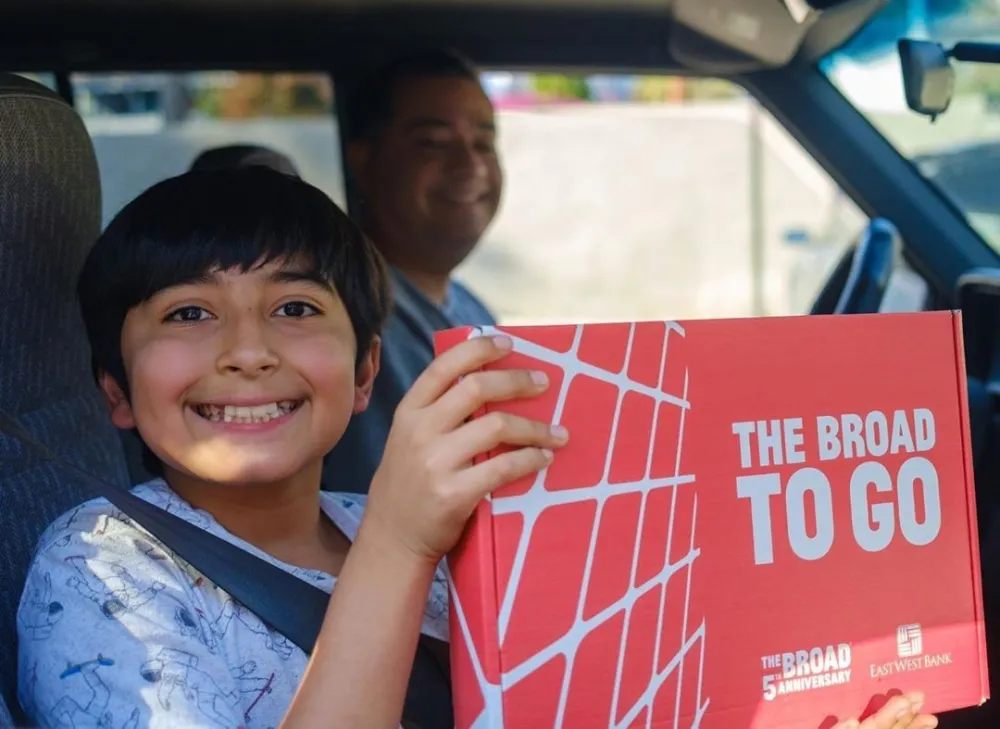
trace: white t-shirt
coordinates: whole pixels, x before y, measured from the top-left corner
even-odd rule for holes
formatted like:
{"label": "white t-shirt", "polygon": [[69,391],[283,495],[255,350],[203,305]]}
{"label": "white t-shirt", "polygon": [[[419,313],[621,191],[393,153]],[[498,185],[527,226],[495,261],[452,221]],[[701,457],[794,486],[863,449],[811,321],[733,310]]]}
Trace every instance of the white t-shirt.
{"label": "white t-shirt", "polygon": [[[178,727],[243,729],[276,728],[286,712],[306,666],[308,656],[180,559],[105,499],[95,499],[63,515],[44,532],[29,572],[18,613],[19,659],[19,698],[25,710],[40,727],[122,729]],[[193,508],[170,490],[163,480],[155,480],[133,488],[133,494],[329,592],[336,582],[328,573],[286,565],[226,531],[209,513]],[[366,501],[364,495],[322,493],[321,509],[350,540],[355,538]],[[440,567],[427,604],[423,633],[447,641],[447,578]]]}

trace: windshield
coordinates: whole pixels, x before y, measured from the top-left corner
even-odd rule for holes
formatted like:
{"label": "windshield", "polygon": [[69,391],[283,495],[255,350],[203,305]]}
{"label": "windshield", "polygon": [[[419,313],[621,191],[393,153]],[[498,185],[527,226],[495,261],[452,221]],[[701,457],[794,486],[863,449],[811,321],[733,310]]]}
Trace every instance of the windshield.
{"label": "windshield", "polygon": [[970,223],[995,250],[1000,250],[1000,187],[995,180],[1000,168],[1000,66],[955,63],[956,89],[950,108],[934,122],[909,110],[906,106],[896,42],[901,37],[932,39],[949,46],[958,41],[981,41],[1000,42],[1000,0],[891,0],[848,45],[824,59],[820,67],[848,99],[963,212]]}

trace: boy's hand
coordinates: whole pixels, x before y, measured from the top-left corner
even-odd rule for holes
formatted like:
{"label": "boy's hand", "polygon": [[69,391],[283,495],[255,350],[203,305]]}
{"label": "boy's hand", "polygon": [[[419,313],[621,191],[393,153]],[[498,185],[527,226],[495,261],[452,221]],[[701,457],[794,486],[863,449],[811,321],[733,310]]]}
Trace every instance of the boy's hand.
{"label": "boy's hand", "polygon": [[938,723],[936,718],[932,715],[919,713],[924,703],[924,698],[922,694],[914,692],[893,697],[877,712],[861,722],[853,719],[839,723],[832,729],[934,729]]}
{"label": "boy's hand", "polygon": [[[545,468],[553,458],[552,450],[565,444],[569,434],[548,424],[497,412],[469,421],[470,417],[488,403],[535,396],[545,391],[549,384],[543,374],[520,370],[478,371],[485,365],[500,359],[511,351],[512,343],[507,336],[474,338],[438,356],[419,378],[397,408],[381,463],[372,482],[367,509],[370,527],[377,527],[418,557],[436,564],[457,542],[469,517],[483,497],[502,485]],[[503,445],[513,449],[476,464],[473,458]]]}

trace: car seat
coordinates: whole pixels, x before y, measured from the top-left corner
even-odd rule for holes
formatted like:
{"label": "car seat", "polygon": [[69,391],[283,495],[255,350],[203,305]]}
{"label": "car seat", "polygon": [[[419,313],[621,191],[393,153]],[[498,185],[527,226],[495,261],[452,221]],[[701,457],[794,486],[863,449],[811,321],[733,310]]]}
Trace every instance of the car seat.
{"label": "car seat", "polygon": [[[91,373],[89,350],[75,295],[76,278],[86,255],[101,229],[101,198],[99,172],[92,142],[80,117],[61,97],[39,84],[14,75],[0,73],[0,325],[0,409],[61,458],[116,485],[129,485],[120,437],[110,422]],[[94,495],[52,462],[44,461],[0,430],[0,531],[3,535],[0,572],[0,691],[15,720],[22,719],[16,695],[17,651],[15,617],[29,560],[42,530],[60,514]],[[61,605],[49,605],[49,617],[57,620]]]}

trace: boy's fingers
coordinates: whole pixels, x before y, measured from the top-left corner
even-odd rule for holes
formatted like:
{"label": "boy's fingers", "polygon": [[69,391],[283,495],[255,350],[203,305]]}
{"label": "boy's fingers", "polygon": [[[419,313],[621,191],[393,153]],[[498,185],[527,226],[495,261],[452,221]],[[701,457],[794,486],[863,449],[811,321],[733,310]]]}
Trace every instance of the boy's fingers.
{"label": "boy's fingers", "polygon": [[913,725],[913,721],[916,715],[915,709],[919,710],[919,705],[922,701],[914,701],[917,695],[911,694],[891,697],[880,710],[861,723],[860,729],[910,729]]}
{"label": "boy's fingers", "polygon": [[506,355],[512,348],[512,341],[507,336],[477,337],[460,344],[436,357],[417,379],[399,404],[409,407],[423,408],[435,401],[455,383],[462,376],[473,373],[485,365]]}
{"label": "boy's fingers", "polygon": [[527,447],[500,454],[473,466],[464,472],[461,487],[478,498],[484,497],[501,486],[542,470],[551,463],[553,456],[551,450]]}
{"label": "boy's fingers", "polygon": [[924,704],[924,695],[919,692],[913,692],[894,697],[887,701],[880,710],[861,723],[856,719],[849,719],[838,723],[831,729],[935,729],[938,725],[938,719],[932,715],[919,713]]}
{"label": "boy's fingers", "polygon": [[925,698],[921,692],[910,692],[905,694],[901,697],[910,703],[910,711],[898,719],[892,729],[933,729],[937,726],[938,722],[937,718],[933,715],[920,713],[924,706]]}
{"label": "boy's fingers", "polygon": [[451,430],[466,420],[488,403],[538,395],[548,387],[548,378],[542,373],[523,370],[495,370],[474,373],[465,377],[446,392],[441,397],[433,406],[433,428],[445,431]]}
{"label": "boy's fingers", "polygon": [[567,442],[569,436],[566,429],[506,413],[494,412],[471,421],[441,440],[441,451],[451,454],[450,465],[457,466],[503,445],[518,447],[532,447],[546,449],[557,449]]}
{"label": "boy's fingers", "polygon": [[912,707],[912,711],[918,715],[923,708],[925,701],[925,697],[923,693],[918,691],[908,692],[903,694],[902,697],[911,703]]}

